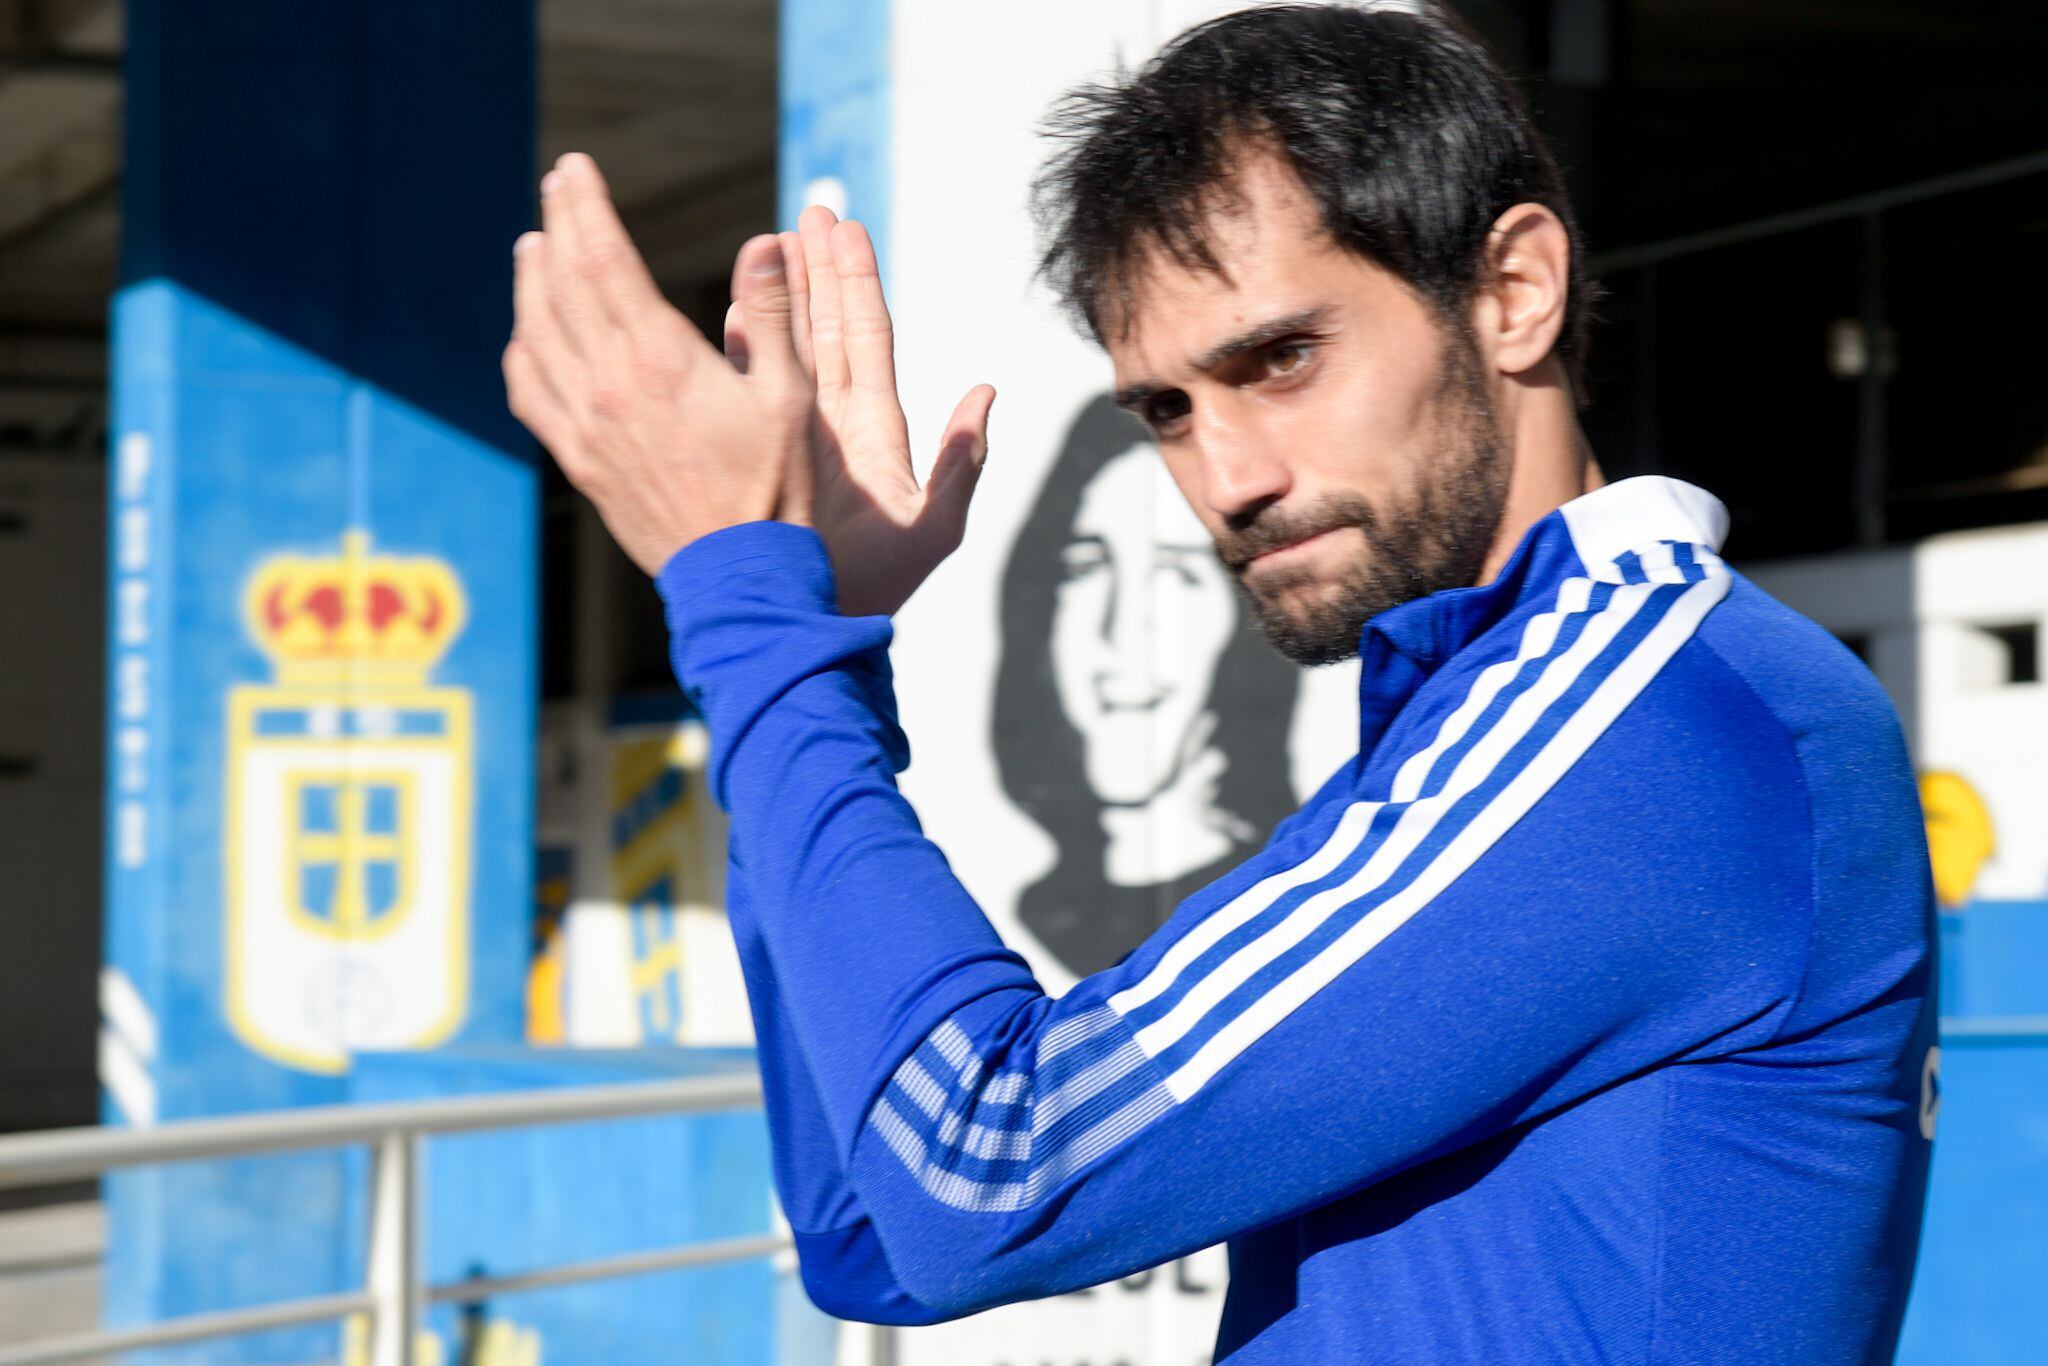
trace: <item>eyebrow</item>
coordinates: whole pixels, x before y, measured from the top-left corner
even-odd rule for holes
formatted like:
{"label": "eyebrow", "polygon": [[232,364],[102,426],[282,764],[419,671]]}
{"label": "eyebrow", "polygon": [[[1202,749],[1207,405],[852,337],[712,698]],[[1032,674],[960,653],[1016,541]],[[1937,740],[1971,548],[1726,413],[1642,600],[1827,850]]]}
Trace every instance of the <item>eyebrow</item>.
{"label": "eyebrow", "polygon": [[[1211,370],[1244,353],[1270,344],[1292,334],[1313,328],[1324,320],[1330,311],[1330,305],[1322,304],[1264,321],[1214,346],[1193,361],[1194,368],[1205,371]],[[1119,408],[1132,409],[1166,390],[1165,386],[1148,383],[1140,383],[1118,390],[1113,400]]]}

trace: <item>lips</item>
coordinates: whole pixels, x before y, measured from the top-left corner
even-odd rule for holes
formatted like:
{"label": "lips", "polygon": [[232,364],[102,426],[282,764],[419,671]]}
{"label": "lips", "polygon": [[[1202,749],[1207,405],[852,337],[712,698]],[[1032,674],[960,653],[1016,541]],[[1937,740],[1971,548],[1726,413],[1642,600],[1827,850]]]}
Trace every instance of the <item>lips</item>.
{"label": "lips", "polygon": [[1233,573],[1241,576],[1256,562],[1283,562],[1292,553],[1336,531],[1362,526],[1371,515],[1362,507],[1341,503],[1311,508],[1298,515],[1262,517],[1263,525],[1250,526],[1227,533],[1216,541],[1219,560]]}
{"label": "lips", "polygon": [[1320,541],[1341,528],[1330,528],[1293,542],[1267,550],[1251,558],[1246,564],[1247,568],[1258,565],[1279,562],[1284,562],[1305,548]]}

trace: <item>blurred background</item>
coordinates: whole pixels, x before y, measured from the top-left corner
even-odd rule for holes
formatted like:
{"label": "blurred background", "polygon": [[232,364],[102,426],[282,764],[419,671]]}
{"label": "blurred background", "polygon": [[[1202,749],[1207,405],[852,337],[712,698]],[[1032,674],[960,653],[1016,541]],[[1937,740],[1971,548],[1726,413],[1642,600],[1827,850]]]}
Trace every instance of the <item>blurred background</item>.
{"label": "blurred background", "polygon": [[[1231,6],[1169,0],[1054,0],[1006,9],[933,0],[351,0],[0,0],[0,1074],[0,1132],[151,1131],[206,1117],[746,1075],[750,1027],[722,907],[724,830],[700,783],[705,738],[670,679],[657,599],[502,407],[512,238],[534,220],[537,171],[570,149],[595,156],[664,291],[715,336],[738,243],[820,201],[870,224],[882,253],[912,431],[934,437],[958,393],[985,379],[1004,393],[968,544],[900,616],[896,673],[917,762],[905,785],[968,886],[1054,991],[1124,953],[1346,757],[1355,672],[1292,673],[1256,659],[1227,588],[1150,571],[1192,526],[1134,432],[1099,419],[1110,372],[1035,286],[1026,199],[1043,111],[1060,92]],[[1839,635],[1891,691],[1920,769],[1942,914],[1943,1062],[1922,1123],[1941,1123],[1927,1234],[1901,1361],[2030,1361],[2048,1322],[2048,605],[2048,149],[2048,11],[2035,0],[1460,0],[1452,5],[1521,81],[1564,166],[1603,287],[1585,427],[1609,476],[1666,473],[1703,485],[1732,508],[1731,561]],[[426,1140],[403,1163],[362,1140],[31,1182],[31,1150],[0,1143],[0,1363],[36,1360],[29,1343],[373,1286],[468,1284],[386,1342],[354,1301],[324,1319],[96,1359],[158,1362],[637,1361],[1187,1366],[1207,1358],[1225,1273],[1219,1250],[1095,1291],[896,1336],[840,1329],[805,1304],[786,1252],[552,1288],[487,1281],[694,1242],[775,1236],[764,1124],[744,1107]],[[1138,544],[1082,574],[1053,574],[1102,487],[1131,503]],[[1172,702],[1137,732],[1093,711],[1077,680],[1110,669]],[[1201,794],[1174,788],[1201,744],[1228,780]],[[1091,634],[1091,596],[1122,591],[1146,606]],[[369,1211],[411,1189],[412,1243]]]}

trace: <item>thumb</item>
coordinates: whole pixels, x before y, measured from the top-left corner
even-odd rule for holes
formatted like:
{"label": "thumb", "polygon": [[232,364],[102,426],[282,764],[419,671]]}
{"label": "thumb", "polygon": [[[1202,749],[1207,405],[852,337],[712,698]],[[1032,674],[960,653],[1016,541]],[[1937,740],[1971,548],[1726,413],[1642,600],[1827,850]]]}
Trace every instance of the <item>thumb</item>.
{"label": "thumb", "polygon": [[725,354],[735,370],[742,374],[747,372],[749,365],[749,356],[745,321],[741,304],[736,301],[729,306],[725,319],[723,338]]}
{"label": "thumb", "polygon": [[792,303],[782,245],[775,235],[761,235],[745,244],[736,263],[739,314],[742,321],[748,373],[779,382],[801,377],[792,330]]}
{"label": "thumb", "polygon": [[988,420],[996,395],[993,386],[980,385],[964,396],[949,419],[938,456],[924,490],[925,503],[918,519],[955,546],[964,535],[967,510],[988,452]]}

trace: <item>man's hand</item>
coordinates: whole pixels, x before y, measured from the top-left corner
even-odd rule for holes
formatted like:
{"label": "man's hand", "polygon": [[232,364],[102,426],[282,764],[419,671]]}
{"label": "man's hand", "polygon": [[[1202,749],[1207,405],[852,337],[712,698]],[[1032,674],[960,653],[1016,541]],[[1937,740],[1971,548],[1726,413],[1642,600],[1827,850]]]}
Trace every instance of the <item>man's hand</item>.
{"label": "man's hand", "polygon": [[969,500],[986,452],[986,421],[994,390],[979,385],[954,411],[929,483],[917,485],[893,373],[893,335],[866,231],[819,208],[805,212],[802,232],[750,240],[735,263],[725,365],[696,329],[663,299],[618,220],[594,163],[572,154],[543,183],[543,233],[523,236],[515,254],[516,325],[503,360],[512,410],[552,452],[570,480],[592,500],[620,545],[650,575],[684,544],[723,526],[771,517],[816,526],[832,557],[843,612],[893,612],[961,540]]}
{"label": "man's hand", "polygon": [[[978,385],[960,400],[946,426],[929,480],[920,487],[913,471],[909,434],[897,391],[893,360],[893,330],[870,237],[857,221],[838,222],[829,209],[814,205],[802,211],[798,232],[783,232],[780,239],[790,272],[797,353],[815,383],[818,422],[812,452],[815,472],[810,520],[826,543],[835,571],[842,611],[853,614],[893,613],[962,540],[968,507],[987,452],[987,422],[996,391]],[[743,305],[743,276],[736,265],[733,304],[726,321],[726,352],[742,371],[750,366],[750,315]]]}
{"label": "man's hand", "polygon": [[615,539],[640,568],[652,576],[682,546],[721,527],[778,516],[800,523],[808,518],[813,390],[794,349],[790,290],[780,245],[773,235],[754,238],[739,253],[739,306],[758,342],[747,374],[739,374],[660,293],[618,219],[594,161],[572,153],[543,182],[543,232],[524,234],[515,248],[515,328],[503,358],[510,409],[549,449],[573,485],[590,497]]}

